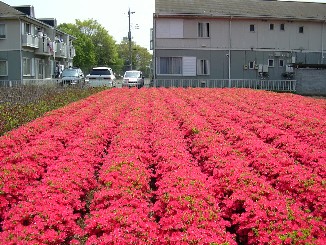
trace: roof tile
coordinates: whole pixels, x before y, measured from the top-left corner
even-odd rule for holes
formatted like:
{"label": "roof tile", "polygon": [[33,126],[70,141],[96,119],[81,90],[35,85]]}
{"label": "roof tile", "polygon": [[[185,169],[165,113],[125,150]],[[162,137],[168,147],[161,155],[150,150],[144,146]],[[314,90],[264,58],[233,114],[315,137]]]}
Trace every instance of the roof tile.
{"label": "roof tile", "polygon": [[301,2],[287,1],[245,0],[155,0],[155,14],[180,15],[200,15],[216,17],[221,16],[255,17],[262,17],[292,19],[326,20],[326,3],[321,3]]}

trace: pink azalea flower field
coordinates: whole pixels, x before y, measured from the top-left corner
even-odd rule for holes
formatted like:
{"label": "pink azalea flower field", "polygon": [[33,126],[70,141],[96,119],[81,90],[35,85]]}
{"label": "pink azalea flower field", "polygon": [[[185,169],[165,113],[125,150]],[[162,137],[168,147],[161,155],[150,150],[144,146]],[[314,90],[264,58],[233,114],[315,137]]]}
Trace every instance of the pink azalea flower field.
{"label": "pink azalea flower field", "polygon": [[121,244],[208,244],[212,245],[269,244],[285,244],[326,245],[326,100],[309,98],[296,95],[244,89],[162,89],[139,89],[113,89],[104,91],[49,113],[11,132],[0,138],[0,244],[84,244],[88,245]]}

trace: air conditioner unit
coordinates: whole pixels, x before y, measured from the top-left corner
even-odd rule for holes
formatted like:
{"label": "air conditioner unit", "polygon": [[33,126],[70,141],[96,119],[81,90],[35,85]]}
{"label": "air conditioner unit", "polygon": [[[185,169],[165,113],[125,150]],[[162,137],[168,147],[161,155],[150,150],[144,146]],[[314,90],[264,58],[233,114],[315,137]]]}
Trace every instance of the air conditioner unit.
{"label": "air conditioner unit", "polygon": [[263,67],[262,72],[267,73],[268,73],[268,65],[263,65]]}
{"label": "air conditioner unit", "polygon": [[243,68],[245,70],[249,69],[248,68],[248,65],[244,65]]}
{"label": "air conditioner unit", "polygon": [[255,70],[258,70],[259,69],[259,65],[257,63],[254,67]]}
{"label": "air conditioner unit", "polygon": [[263,72],[263,66],[264,65],[260,64],[258,66],[258,72],[261,73]]}
{"label": "air conditioner unit", "polygon": [[286,72],[289,73],[293,73],[293,66],[287,64],[286,67]]}

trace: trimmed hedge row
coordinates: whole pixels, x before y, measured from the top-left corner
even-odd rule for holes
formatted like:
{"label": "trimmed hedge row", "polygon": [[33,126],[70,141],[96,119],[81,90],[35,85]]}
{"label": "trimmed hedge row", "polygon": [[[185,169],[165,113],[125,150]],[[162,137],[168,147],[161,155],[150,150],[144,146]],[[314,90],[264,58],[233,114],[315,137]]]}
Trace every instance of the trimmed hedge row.
{"label": "trimmed hedge row", "polygon": [[11,130],[35,119],[43,115],[47,112],[64,106],[68,104],[79,100],[108,88],[78,88],[72,87],[64,88],[44,86],[23,86],[18,88],[6,88],[0,89],[0,136]]}

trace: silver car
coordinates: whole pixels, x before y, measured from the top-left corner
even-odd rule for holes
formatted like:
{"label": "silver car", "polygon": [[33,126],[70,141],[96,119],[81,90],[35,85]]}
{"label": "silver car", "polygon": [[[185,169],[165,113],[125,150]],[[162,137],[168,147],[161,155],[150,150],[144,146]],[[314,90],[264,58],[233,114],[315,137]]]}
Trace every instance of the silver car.
{"label": "silver car", "polygon": [[73,67],[74,68],[68,68],[63,70],[61,76],[61,84],[62,86],[69,85],[80,85],[84,84],[85,78],[83,73],[81,69]]}
{"label": "silver car", "polygon": [[144,77],[141,71],[136,70],[132,70],[130,71],[126,71],[123,78],[122,85],[124,87],[136,87],[140,88],[144,86]]}

